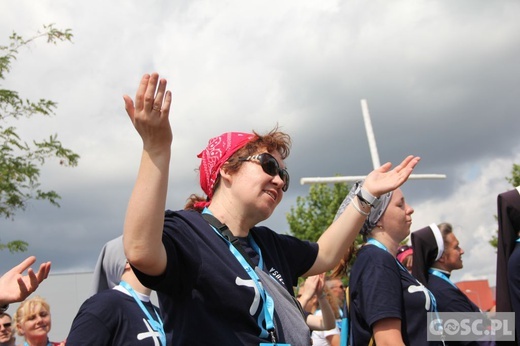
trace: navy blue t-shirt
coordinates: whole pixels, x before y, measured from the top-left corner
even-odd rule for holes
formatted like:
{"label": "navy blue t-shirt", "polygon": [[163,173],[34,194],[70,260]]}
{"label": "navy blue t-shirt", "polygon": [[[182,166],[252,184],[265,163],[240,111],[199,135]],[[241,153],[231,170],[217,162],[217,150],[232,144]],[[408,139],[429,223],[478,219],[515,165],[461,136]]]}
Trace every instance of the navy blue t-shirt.
{"label": "navy blue t-shirt", "polygon": [[432,274],[429,274],[427,286],[436,298],[437,306],[437,310],[440,312],[480,312],[480,309],[459,289],[443,279]]}
{"label": "navy blue t-shirt", "polygon": [[[133,297],[116,289],[107,289],[92,296],[83,303],[74,319],[68,336],[66,340],[67,346],[81,346],[85,345],[98,346],[120,345],[151,346],[157,345],[160,339],[158,333],[153,331],[148,322],[145,314],[136,302]],[[142,302],[152,317],[157,320],[153,305],[149,302]]]}
{"label": "navy blue t-shirt", "polygon": [[353,345],[367,345],[372,336],[372,329],[375,322],[387,318],[397,318],[401,320],[401,332],[403,340],[406,345],[432,345],[427,342],[427,314],[430,310],[431,301],[427,289],[421,284],[407,271],[400,268],[395,259],[390,253],[373,245],[365,245],[359,251],[351,272],[349,285],[350,297],[351,336]]}
{"label": "navy blue t-shirt", "polygon": [[[480,312],[480,309],[459,289],[443,279],[432,274],[429,274],[427,286],[436,298],[437,308],[438,312]],[[450,341],[445,344],[450,346],[461,345],[466,345],[470,346],[483,345],[490,345],[493,343],[474,341]]]}
{"label": "navy blue t-shirt", "polygon": [[[261,330],[258,325],[258,321],[263,322],[263,304],[256,287],[249,276],[229,249],[228,245],[196,211],[167,211],[164,226],[163,241],[167,254],[167,267],[164,274],[156,277],[148,276],[135,270],[137,276],[143,284],[157,291],[169,344],[180,345],[256,345],[267,340],[259,337]],[[278,234],[265,227],[255,227],[249,231],[261,250],[264,270],[284,286],[291,295],[299,277],[310,269],[317,257],[318,245],[291,236]]]}

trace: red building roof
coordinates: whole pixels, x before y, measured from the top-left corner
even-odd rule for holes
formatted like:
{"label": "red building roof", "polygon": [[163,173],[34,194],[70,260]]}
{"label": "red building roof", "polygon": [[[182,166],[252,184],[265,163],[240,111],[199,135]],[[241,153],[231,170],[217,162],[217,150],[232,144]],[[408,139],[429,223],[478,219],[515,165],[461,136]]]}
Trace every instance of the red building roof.
{"label": "red building roof", "polygon": [[483,311],[488,311],[495,306],[495,300],[487,279],[483,280],[474,280],[457,282],[456,285],[461,291],[465,293],[467,297]]}

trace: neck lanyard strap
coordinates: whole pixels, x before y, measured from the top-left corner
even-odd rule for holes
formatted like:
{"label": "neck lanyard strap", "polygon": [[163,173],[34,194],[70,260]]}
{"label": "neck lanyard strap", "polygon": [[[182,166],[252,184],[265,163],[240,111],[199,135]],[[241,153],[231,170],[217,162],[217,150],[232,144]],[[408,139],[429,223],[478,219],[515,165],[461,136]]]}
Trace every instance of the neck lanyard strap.
{"label": "neck lanyard strap", "polygon": [[[387,252],[389,252],[385,245],[373,238],[369,238],[367,241],[367,243],[374,245],[383,250]],[[408,271],[403,265],[400,261],[395,258],[394,258],[396,261],[400,269],[406,272],[408,272]]]}
{"label": "neck lanyard strap", "polygon": [[[234,236],[226,225],[221,223],[217,218],[212,215],[210,210],[205,208],[202,213],[202,217],[211,225],[213,229],[228,245],[229,249],[239,262],[252,280],[261,296],[263,303],[263,310],[257,322],[261,330],[260,337],[265,338],[270,337],[272,342],[276,342],[274,320],[273,321],[274,311],[274,301],[262,285],[260,279],[254,270],[255,266],[239,242],[237,237]],[[263,269],[263,262],[261,250],[257,244],[251,236],[249,236],[249,240],[252,247],[259,255],[259,263],[258,268]],[[262,319],[265,319],[266,328],[264,329],[262,325]]]}
{"label": "neck lanyard strap", "polygon": [[[47,343],[47,346],[52,346],[51,342],[49,340]],[[29,345],[26,340],[24,343],[24,346],[29,346]]]}
{"label": "neck lanyard strap", "polygon": [[209,213],[203,213],[202,216],[209,224],[217,229],[221,235],[223,237],[236,248],[251,267],[254,268],[255,266],[239,242],[238,238],[234,236],[227,226],[227,225],[223,224],[215,217]]}
{"label": "neck lanyard strap", "polygon": [[[430,298],[431,304],[431,311],[437,313],[436,299],[432,293],[414,277],[412,275],[412,278],[414,278],[416,282],[422,286],[424,286],[427,291]],[[373,238],[369,238],[367,242],[368,243],[374,245],[383,250],[389,252],[385,245]],[[395,258],[394,258],[398,265],[399,265],[400,269],[407,273],[409,273],[407,269],[403,266],[401,262]]]}
{"label": "neck lanyard strap", "polygon": [[442,279],[450,284],[454,287],[458,289],[456,285],[450,280],[446,274],[438,270],[431,268],[428,271],[429,273]]}
{"label": "neck lanyard strap", "polygon": [[127,292],[130,293],[138,305],[146,316],[150,325],[153,329],[155,331],[159,334],[160,342],[161,340],[161,345],[166,346],[166,336],[164,330],[163,323],[158,313],[154,307],[154,311],[157,317],[156,321],[150,314],[148,310],[144,305],[141,300],[133,289],[129,284],[122,280],[119,285],[126,289]]}
{"label": "neck lanyard strap", "polygon": [[[438,314],[435,296],[431,293],[432,292],[419,282],[416,278],[409,274],[408,270],[404,267],[400,261],[395,258],[394,258],[397,263],[402,270],[410,275],[419,285],[423,286],[428,293],[429,297],[430,297],[431,307],[431,312],[435,313],[437,319],[440,320]],[[383,250],[387,252],[389,252],[385,245],[373,238],[368,238],[367,243],[374,245]],[[441,330],[442,334],[441,339],[442,337],[442,344],[445,345],[444,340],[444,330]]]}

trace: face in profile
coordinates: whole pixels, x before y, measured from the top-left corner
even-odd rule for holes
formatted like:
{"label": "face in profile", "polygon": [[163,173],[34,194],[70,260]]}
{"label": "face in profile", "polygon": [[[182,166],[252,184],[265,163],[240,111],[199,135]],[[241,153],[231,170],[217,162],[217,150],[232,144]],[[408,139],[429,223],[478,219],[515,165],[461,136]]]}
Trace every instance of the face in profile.
{"label": "face in profile", "polygon": [[444,252],[442,256],[442,260],[446,269],[450,271],[455,270],[461,269],[463,266],[462,255],[464,254],[464,250],[460,246],[459,241],[453,233],[447,235],[444,243],[445,247]]}
{"label": "face in profile", "polygon": [[403,241],[410,233],[410,229],[412,222],[412,215],[414,211],[412,207],[407,204],[401,189],[396,189],[393,193],[389,203],[384,213],[381,217],[377,225],[381,227],[398,242]]}
{"label": "face in profile", "polygon": [[332,279],[327,282],[327,286],[332,294],[336,297],[341,301],[343,301],[345,294],[345,288],[342,281],[339,279]]}

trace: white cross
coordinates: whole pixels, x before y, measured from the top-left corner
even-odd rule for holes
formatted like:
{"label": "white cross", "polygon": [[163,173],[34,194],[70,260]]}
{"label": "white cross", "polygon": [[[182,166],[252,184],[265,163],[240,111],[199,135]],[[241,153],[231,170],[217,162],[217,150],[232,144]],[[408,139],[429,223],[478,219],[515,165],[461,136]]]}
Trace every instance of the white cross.
{"label": "white cross", "polygon": [[140,333],[136,336],[138,340],[143,340],[147,338],[153,338],[155,346],[160,346],[160,333],[152,328],[146,319],[143,318],[143,321],[147,328],[148,332]]}
{"label": "white cross", "polygon": [[421,292],[425,295],[425,310],[429,311],[430,309],[431,302],[429,292],[425,286],[421,285],[416,286],[412,285],[411,284],[408,288],[408,292],[410,293],[414,293]]}
{"label": "white cross", "polygon": [[[374,170],[375,169],[381,166],[374,134],[366,100],[362,98],[361,104],[367,136]],[[301,178],[300,184],[327,183],[354,182],[355,181],[362,180],[367,176],[338,176],[334,177],[311,177]],[[411,174],[408,179],[445,179],[447,175],[441,174]]]}
{"label": "white cross", "polygon": [[239,286],[251,287],[254,288],[255,295],[252,303],[250,307],[249,311],[252,316],[255,314],[258,309],[260,303],[261,297],[260,299],[260,294],[257,287],[253,281],[254,280],[244,280],[237,276],[235,280],[236,285]]}

